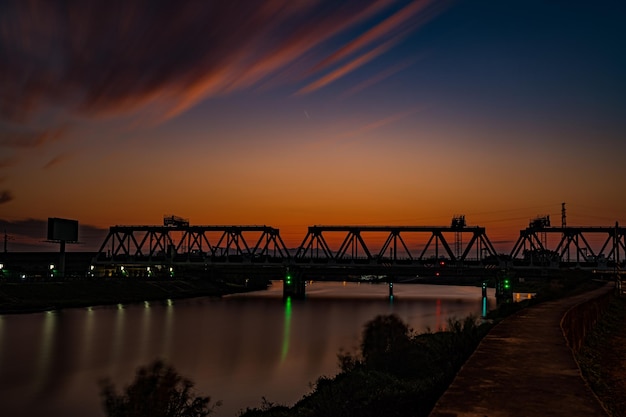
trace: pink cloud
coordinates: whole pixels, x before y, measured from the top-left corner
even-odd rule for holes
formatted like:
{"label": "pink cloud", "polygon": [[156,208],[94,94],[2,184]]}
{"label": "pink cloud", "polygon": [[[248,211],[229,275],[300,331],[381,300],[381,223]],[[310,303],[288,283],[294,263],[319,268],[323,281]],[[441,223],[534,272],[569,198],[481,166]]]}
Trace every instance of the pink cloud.
{"label": "pink cloud", "polygon": [[[204,2],[152,2],[145,0],[124,1],[94,0],[74,1],[68,5],[44,0],[20,1],[8,1],[0,18],[0,46],[7,60],[0,68],[0,119],[23,124],[52,108],[63,111],[70,116],[97,117],[121,116],[146,109],[156,110],[166,118],[175,116],[206,98],[259,86],[302,61],[323,63],[312,74],[302,67],[302,73],[292,78],[299,80],[311,75],[316,76],[321,70],[363,47],[392,39],[415,27],[430,1],[413,1],[372,29],[364,29],[346,44],[337,46],[337,36],[362,27],[366,22],[398,5],[394,0],[298,1],[271,0],[260,2],[231,0]],[[34,146],[49,139],[23,136],[4,141],[5,146],[24,147]],[[363,65],[382,51],[380,46],[351,62]],[[335,78],[349,74],[354,68],[345,66],[333,72]]]}

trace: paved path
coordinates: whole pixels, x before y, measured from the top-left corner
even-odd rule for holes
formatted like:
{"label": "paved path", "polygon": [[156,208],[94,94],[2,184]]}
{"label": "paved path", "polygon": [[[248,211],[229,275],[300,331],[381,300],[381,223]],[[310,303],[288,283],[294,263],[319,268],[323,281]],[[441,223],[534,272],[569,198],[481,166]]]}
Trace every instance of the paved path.
{"label": "paved path", "polygon": [[566,342],[560,326],[561,319],[570,308],[586,300],[597,297],[609,291],[611,287],[605,287],[581,295],[544,303],[526,309],[500,323],[492,329],[463,367],[449,388],[440,399],[429,417],[497,417],[564,416],[571,417],[608,416],[605,411],[580,375],[580,371]]}

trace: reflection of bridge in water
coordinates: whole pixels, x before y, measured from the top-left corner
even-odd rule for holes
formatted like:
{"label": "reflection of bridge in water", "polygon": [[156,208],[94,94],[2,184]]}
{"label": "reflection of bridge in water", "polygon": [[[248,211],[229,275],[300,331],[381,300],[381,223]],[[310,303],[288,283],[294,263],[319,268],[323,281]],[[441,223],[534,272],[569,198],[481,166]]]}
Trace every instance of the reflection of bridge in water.
{"label": "reflection of bridge in water", "polygon": [[144,226],[112,226],[93,261],[93,274],[103,276],[137,276],[144,277],[173,274],[177,271],[206,271],[205,276],[225,274],[284,276],[287,267],[296,278],[308,275],[316,278],[341,279],[349,275],[376,275],[392,277],[423,275],[437,275],[486,274],[503,269],[542,270],[565,268],[577,268],[613,272],[624,266],[626,255],[626,229],[618,225],[607,227],[549,227],[549,221],[533,221],[520,235],[509,254],[498,254],[487,235],[484,227],[466,225],[464,217],[455,217],[449,226],[311,226],[299,247],[287,248],[277,229],[269,226],[211,226],[191,225],[185,220],[173,216],[165,218],[164,225]]}

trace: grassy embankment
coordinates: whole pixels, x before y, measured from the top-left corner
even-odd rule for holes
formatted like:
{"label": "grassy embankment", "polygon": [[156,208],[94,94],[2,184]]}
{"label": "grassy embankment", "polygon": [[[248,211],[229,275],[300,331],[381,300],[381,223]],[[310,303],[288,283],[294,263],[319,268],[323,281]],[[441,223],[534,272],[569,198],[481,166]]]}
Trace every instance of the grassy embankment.
{"label": "grassy embankment", "polygon": [[608,412],[613,417],[626,416],[626,398],[624,394],[626,390],[626,361],[624,357],[626,350],[626,298],[613,297],[605,313],[598,322],[592,332],[588,334],[582,347],[576,354],[576,358],[582,371],[583,375]]}

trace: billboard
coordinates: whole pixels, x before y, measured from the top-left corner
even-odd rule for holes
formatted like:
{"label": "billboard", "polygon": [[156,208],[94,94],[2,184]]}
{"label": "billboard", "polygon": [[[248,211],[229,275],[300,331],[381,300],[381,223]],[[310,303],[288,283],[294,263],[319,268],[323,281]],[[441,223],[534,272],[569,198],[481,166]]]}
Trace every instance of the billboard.
{"label": "billboard", "polygon": [[78,242],[78,220],[73,220],[58,218],[48,218],[48,223],[47,240],[53,241]]}

